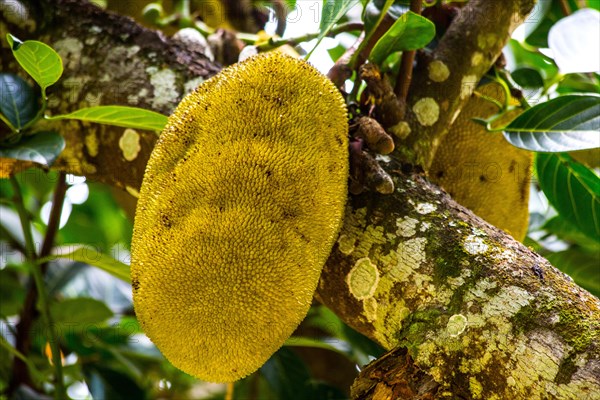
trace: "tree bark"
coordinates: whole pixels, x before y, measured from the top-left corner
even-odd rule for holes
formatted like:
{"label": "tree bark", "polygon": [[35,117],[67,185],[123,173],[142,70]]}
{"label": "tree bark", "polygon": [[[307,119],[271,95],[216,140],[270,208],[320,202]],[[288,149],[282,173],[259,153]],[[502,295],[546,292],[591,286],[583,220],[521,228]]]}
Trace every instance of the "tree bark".
{"label": "tree bark", "polygon": [[[397,189],[389,197],[370,193],[349,197],[344,225],[319,282],[317,297],[352,327],[383,345],[390,352],[364,369],[352,389],[356,399],[511,398],[535,399],[558,398],[600,399],[600,301],[532,251],[454,202],[447,194],[421,176],[401,172],[399,156],[427,166],[439,140],[457,116],[475,84],[494,61],[513,28],[533,6],[533,1],[498,2],[471,0],[432,56],[446,66],[450,74],[442,81],[427,65],[416,69],[409,99],[408,126],[412,129],[403,145],[406,153],[392,157],[384,166],[393,177]],[[65,74],[51,92],[53,113],[70,111],[92,104],[125,104],[170,113],[185,92],[220,69],[202,56],[153,31],[142,28],[130,20],[72,0],[48,0],[26,3],[34,19],[9,20],[5,13],[0,31],[8,30],[21,39],[39,39],[58,49],[65,62]],[[66,136],[68,148],[54,167],[137,192],[146,162],[156,138],[154,133],[140,132],[140,150],[129,162],[118,143],[125,129],[78,123],[52,125]],[[3,70],[19,71],[10,57],[2,57]],[[430,111],[434,102],[438,108],[437,117],[432,120]]]}

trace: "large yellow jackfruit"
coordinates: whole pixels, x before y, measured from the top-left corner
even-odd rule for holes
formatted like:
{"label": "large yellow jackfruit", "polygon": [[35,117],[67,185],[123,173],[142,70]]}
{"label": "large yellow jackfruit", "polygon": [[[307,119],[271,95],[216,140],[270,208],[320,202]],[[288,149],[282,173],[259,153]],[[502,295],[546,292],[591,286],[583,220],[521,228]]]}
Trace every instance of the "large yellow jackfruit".
{"label": "large yellow jackfruit", "polygon": [[[501,133],[490,133],[482,126],[472,121],[471,118],[488,118],[500,111],[493,103],[474,95],[468,102],[441,143],[429,172],[431,179],[440,185],[457,201],[470,209],[488,222],[508,232],[516,239],[521,241],[526,237],[529,215],[529,188],[532,158],[532,153],[515,147],[506,141]],[[504,102],[504,90],[498,83],[489,83],[476,88],[480,94]],[[495,126],[500,126],[517,116],[518,111],[513,111],[501,120],[495,122]]]}
{"label": "large yellow jackfruit", "polygon": [[255,371],[284,343],[307,313],[323,266],[329,254],[341,224],[347,189],[348,163],[347,116],[343,98],[331,82],[306,62],[276,52],[252,57],[224,70],[183,99],[171,117],[149,160],[141,189],[133,233],[131,272],[135,310],[144,331],[173,365],[200,379],[217,382],[235,381]]}

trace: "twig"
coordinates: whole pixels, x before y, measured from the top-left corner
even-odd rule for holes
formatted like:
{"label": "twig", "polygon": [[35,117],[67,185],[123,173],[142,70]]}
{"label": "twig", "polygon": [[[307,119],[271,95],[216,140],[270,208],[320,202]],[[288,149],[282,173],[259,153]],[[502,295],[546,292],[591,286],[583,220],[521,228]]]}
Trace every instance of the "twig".
{"label": "twig", "polygon": [[[257,46],[258,51],[264,51],[279,47],[283,45],[294,45],[312,40],[319,36],[319,32],[313,32],[298,37],[281,39],[270,39],[266,42]],[[327,37],[332,37],[340,33],[355,31],[362,31],[364,25],[359,22],[351,22],[338,25],[332,28]]]}
{"label": "twig", "polygon": [[[35,251],[29,215],[24,205],[20,187],[14,175],[10,179],[14,194],[14,202],[20,218],[24,236],[27,260],[35,285],[36,291],[30,286],[30,291],[33,295],[28,294],[21,316],[22,319],[17,327],[18,334],[28,335],[35,309],[36,296],[39,300],[41,315],[44,323],[48,328],[49,336],[48,340],[51,348],[52,360],[55,371],[56,382],[55,389],[55,399],[67,399],[63,379],[62,364],[58,339],[50,314],[48,298],[44,285],[44,269],[36,263],[38,256]],[[48,229],[44,241],[42,252],[40,256],[44,257],[48,254],[43,255],[44,247],[49,254],[59,223],[63,202],[56,203],[56,200],[64,200],[65,190],[66,192],[65,174],[61,172],[59,182],[55,191]],[[50,220],[54,222],[50,226]],[[29,344],[29,339],[25,343]],[[29,353],[25,350],[24,354]]]}
{"label": "twig", "polygon": [[[403,52],[399,73],[394,91],[399,100],[405,103],[407,98],[412,76],[413,64],[416,52],[415,50],[412,50]],[[410,11],[420,15],[422,10],[422,0],[411,0]]]}
{"label": "twig", "polygon": [[570,7],[567,0],[560,0],[559,3],[562,12],[565,16],[569,16],[571,13]]}

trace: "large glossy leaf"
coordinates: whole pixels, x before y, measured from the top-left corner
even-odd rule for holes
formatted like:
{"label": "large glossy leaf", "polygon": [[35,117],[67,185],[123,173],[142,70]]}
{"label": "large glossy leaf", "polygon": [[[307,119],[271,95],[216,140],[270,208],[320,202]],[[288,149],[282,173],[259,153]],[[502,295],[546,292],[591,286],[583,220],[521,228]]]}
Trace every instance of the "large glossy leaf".
{"label": "large glossy leaf", "polygon": [[415,13],[408,11],[398,18],[390,28],[377,42],[371,52],[369,59],[374,63],[379,64],[385,60],[391,53],[399,51],[414,50],[424,47],[432,40],[435,35],[435,25],[427,19]]}
{"label": "large glossy leaf", "polygon": [[504,136],[514,146],[538,152],[562,152],[588,149],[600,147],[600,96],[590,95],[565,95],[537,105],[524,112],[504,128]]}
{"label": "large glossy leaf", "polygon": [[86,246],[77,247],[74,251],[72,245],[64,248],[57,248],[54,255],[45,259],[41,259],[40,262],[58,258],[67,259],[73,261],[77,261],[97,267],[126,282],[131,283],[130,276],[130,270],[129,266],[105,254],[99,253],[96,249]]}
{"label": "large glossy leaf", "polygon": [[30,161],[49,166],[53,163],[65,147],[65,143],[63,137],[59,134],[55,132],[39,132],[32,136],[28,136],[24,137],[15,145],[0,147],[0,157],[17,159],[24,161]]}
{"label": "large glossy leaf", "polygon": [[308,59],[314,50],[322,40],[331,30],[338,21],[353,7],[359,3],[359,0],[324,0],[323,5],[319,30],[319,34],[316,45],[306,57]]}
{"label": "large glossy leaf", "polygon": [[20,129],[36,116],[38,109],[38,104],[32,88],[24,79],[16,75],[8,73],[0,73],[0,113],[3,114],[13,127],[18,130]]}
{"label": "large glossy leaf", "polygon": [[600,275],[598,270],[600,263],[600,255],[597,253],[589,253],[577,248],[572,248],[567,250],[550,254],[546,258],[556,267],[573,278],[576,283],[598,297],[600,297]]}
{"label": "large glossy leaf", "polygon": [[94,106],[96,107],[83,108],[68,114],[52,116],[46,118],[51,120],[70,119],[106,124],[129,128],[161,131],[167,123],[168,117],[156,112],[139,108],[123,106]]}
{"label": "large glossy leaf", "polygon": [[41,42],[31,40],[23,42],[11,35],[7,33],[7,40],[17,61],[21,66],[40,86],[44,92],[47,87],[52,85],[61,77],[63,70],[62,59],[51,47]]}
{"label": "large glossy leaf", "polygon": [[73,298],[53,303],[50,308],[50,312],[54,323],[58,324],[62,323],[67,324],[91,324],[103,322],[114,315],[112,311],[101,301],[91,298],[79,297],[81,298]]}
{"label": "large glossy leaf", "polygon": [[556,154],[538,153],[536,159],[536,167],[540,186],[551,204],[558,211],[560,215],[578,228],[589,237],[600,237],[600,178],[588,168],[576,162],[566,153]]}

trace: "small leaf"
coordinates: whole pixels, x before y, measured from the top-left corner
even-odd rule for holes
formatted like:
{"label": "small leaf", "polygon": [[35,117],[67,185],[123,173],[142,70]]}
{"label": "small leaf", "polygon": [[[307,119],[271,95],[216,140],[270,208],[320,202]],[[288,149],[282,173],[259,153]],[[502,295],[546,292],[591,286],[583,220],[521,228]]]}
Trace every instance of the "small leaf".
{"label": "small leaf", "polygon": [[103,322],[113,316],[113,312],[101,301],[91,298],[80,297],[82,298],[74,298],[66,299],[60,302],[52,303],[50,310],[53,322],[57,324],[63,323],[66,324],[91,324]]}
{"label": "small leaf", "polygon": [[41,42],[32,40],[21,42],[14,36],[7,34],[7,40],[17,61],[21,66],[39,85],[44,93],[46,88],[54,84],[61,77],[63,70],[62,59],[51,47]]}
{"label": "small leaf", "polygon": [[19,142],[12,146],[8,146],[0,147],[0,157],[5,158],[11,158],[25,161],[29,161],[49,166],[55,161],[65,147],[65,143],[63,137],[58,133],[50,131],[51,132],[39,132],[32,136],[25,136]]}
{"label": "small leaf", "polygon": [[600,147],[600,96],[588,95],[565,95],[537,105],[524,112],[504,128],[504,136],[514,146],[538,152],[560,152],[582,150]]}
{"label": "small leaf", "polygon": [[588,253],[580,249],[572,248],[567,250],[550,254],[547,257],[548,261],[563,272],[567,274],[579,285],[597,297],[600,297],[600,277],[598,273],[598,257],[597,253]]}
{"label": "small leaf", "polygon": [[16,75],[8,73],[0,73],[0,111],[8,120],[15,129],[19,130],[36,116],[38,109],[38,104],[32,88],[24,79]]}
{"label": "small leaf", "polygon": [[577,227],[584,233],[591,237],[600,237],[600,178],[585,166],[576,162],[567,153],[554,154],[538,153],[536,159],[536,167],[540,186],[551,204],[561,216]]}
{"label": "small leaf", "polygon": [[72,249],[72,245],[68,247],[55,249],[55,254],[44,259],[40,259],[39,262],[42,262],[58,258],[71,260],[72,261],[77,261],[97,267],[126,282],[131,283],[130,276],[130,267],[127,265],[107,255],[100,253],[95,249],[87,246],[82,246],[71,252],[67,252],[64,250]]}
{"label": "small leaf", "polygon": [[71,119],[106,124],[129,128],[158,131],[162,131],[166,125],[168,117],[156,112],[139,108],[123,106],[94,106],[96,107],[83,108],[69,114],[46,117],[50,120]]}
{"label": "small leaf", "polygon": [[331,30],[334,26],[351,8],[359,3],[359,0],[323,0],[322,17],[320,22],[319,33],[316,44],[306,57],[307,60],[319,44],[322,40]]}
{"label": "small leaf", "polygon": [[376,64],[380,64],[392,53],[397,51],[416,50],[424,47],[435,37],[435,25],[427,19],[415,13],[408,11],[395,21],[388,31],[377,41],[370,55],[369,59]]}

